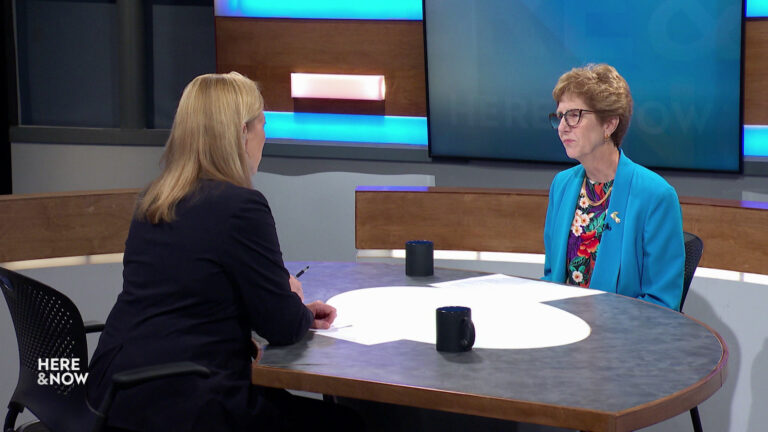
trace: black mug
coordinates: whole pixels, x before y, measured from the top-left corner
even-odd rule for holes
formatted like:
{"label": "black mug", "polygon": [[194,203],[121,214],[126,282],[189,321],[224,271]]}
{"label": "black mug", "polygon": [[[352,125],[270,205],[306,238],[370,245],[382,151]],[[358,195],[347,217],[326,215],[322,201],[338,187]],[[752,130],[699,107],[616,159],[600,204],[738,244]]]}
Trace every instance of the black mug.
{"label": "black mug", "polygon": [[406,262],[406,269],[405,271],[407,276],[430,276],[434,274],[434,262],[433,255],[434,249],[433,242],[426,240],[413,240],[405,243]]}
{"label": "black mug", "polygon": [[470,351],[475,341],[475,328],[471,318],[471,309],[468,307],[456,306],[445,306],[436,309],[436,350],[446,352],[457,352]]}

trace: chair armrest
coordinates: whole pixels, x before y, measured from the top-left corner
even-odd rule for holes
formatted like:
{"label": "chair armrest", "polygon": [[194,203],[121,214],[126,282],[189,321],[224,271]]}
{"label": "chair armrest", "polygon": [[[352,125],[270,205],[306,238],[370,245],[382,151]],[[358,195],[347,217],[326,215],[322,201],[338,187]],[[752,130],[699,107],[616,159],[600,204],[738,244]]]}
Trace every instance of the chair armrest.
{"label": "chair armrest", "polygon": [[86,334],[90,333],[99,332],[103,331],[105,324],[101,322],[97,321],[86,321],[84,322],[85,332]]}
{"label": "chair armrest", "polygon": [[185,361],[183,362],[169,363],[128,370],[112,375],[112,383],[98,410],[95,413],[96,419],[92,431],[100,431],[106,423],[107,414],[112,403],[118,391],[128,389],[155,380],[187,375],[196,375],[207,379],[211,373],[209,369],[192,362]]}
{"label": "chair armrest", "polygon": [[121,390],[128,389],[141,384],[163,378],[168,378],[186,375],[196,375],[203,378],[210,377],[210,370],[193,362],[184,361],[184,362],[169,363],[141,368],[134,369],[117,373],[112,377],[113,385],[116,390]]}

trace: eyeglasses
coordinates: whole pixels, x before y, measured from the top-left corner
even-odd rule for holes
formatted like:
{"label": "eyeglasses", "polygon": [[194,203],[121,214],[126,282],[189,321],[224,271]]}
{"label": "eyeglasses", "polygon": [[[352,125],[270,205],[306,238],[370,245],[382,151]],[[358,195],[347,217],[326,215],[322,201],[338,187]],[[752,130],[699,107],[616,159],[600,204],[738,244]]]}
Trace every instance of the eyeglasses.
{"label": "eyeglasses", "polygon": [[553,129],[558,129],[562,119],[564,118],[567,125],[572,128],[576,127],[580,123],[583,113],[596,113],[596,111],[589,110],[583,109],[571,109],[561,113],[550,113],[549,116],[550,123]]}

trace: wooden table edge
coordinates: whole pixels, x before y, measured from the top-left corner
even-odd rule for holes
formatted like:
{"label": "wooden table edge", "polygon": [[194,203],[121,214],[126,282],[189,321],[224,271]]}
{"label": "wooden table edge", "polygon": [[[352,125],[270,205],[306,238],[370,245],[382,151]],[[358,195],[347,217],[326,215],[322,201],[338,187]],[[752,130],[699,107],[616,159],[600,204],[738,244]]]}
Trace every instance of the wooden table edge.
{"label": "wooden table edge", "polygon": [[602,431],[613,432],[615,421],[613,413],[481,395],[422,387],[326,375],[271,366],[260,365],[253,363],[252,368],[252,384],[263,386],[305,391],[343,397],[465,414],[546,425],[573,428],[587,431]]}
{"label": "wooden table edge", "polygon": [[722,348],[722,354],[720,359],[713,369],[704,377],[694,384],[677,392],[660,399],[617,413],[616,420],[617,430],[633,430],[650,426],[690,410],[705,401],[724,385],[727,375],[727,365],[729,357],[729,351],[726,343],[720,334],[708,325],[697,319],[686,315],[686,317],[704,327],[717,338]]}
{"label": "wooden table edge", "polygon": [[724,383],[727,375],[728,347],[721,335],[709,326],[697,319],[686,315],[685,317],[701,325],[717,338],[723,350],[720,360],[708,374],[694,384],[668,396],[620,412],[611,412],[525,401],[414,386],[326,375],[252,363],[252,384],[273,387],[312,392],[344,397],[473,415],[589,431],[603,431],[607,432],[630,431],[650,426],[685,412],[698,405],[713,395]]}

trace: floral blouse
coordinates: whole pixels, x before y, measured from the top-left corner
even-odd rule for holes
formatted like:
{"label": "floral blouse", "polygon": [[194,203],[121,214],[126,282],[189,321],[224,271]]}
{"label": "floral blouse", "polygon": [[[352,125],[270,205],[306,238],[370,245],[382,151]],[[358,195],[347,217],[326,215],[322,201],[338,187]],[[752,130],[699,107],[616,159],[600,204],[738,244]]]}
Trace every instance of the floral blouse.
{"label": "floral blouse", "polygon": [[566,260],[566,284],[589,287],[591,277],[595,264],[606,217],[613,180],[603,183],[594,183],[585,177],[580,193],[569,235]]}

